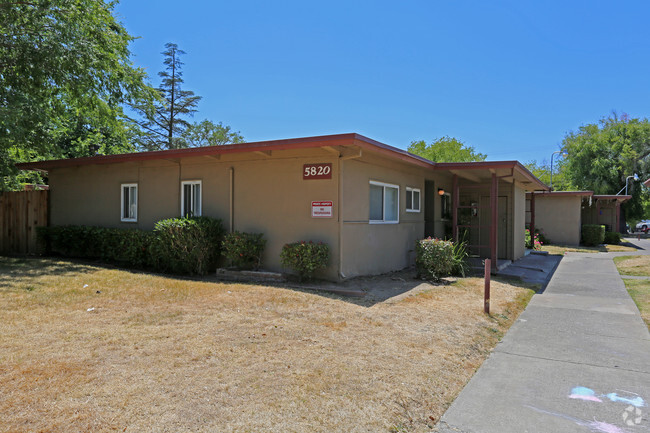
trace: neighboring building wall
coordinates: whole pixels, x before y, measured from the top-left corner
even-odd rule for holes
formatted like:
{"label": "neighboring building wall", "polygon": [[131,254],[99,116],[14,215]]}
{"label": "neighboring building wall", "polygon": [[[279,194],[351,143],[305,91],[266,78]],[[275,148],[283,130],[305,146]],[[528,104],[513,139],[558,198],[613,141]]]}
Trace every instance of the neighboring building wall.
{"label": "neighboring building wall", "polygon": [[550,242],[559,244],[574,245],[579,245],[581,236],[581,196],[555,196],[547,194],[537,194],[535,197],[535,228],[543,232]]}
{"label": "neighboring building wall", "polygon": [[616,203],[614,200],[598,199],[593,199],[591,206],[585,201],[582,205],[582,224],[594,224],[605,225],[607,231],[618,231],[616,225],[616,215],[617,217]]}

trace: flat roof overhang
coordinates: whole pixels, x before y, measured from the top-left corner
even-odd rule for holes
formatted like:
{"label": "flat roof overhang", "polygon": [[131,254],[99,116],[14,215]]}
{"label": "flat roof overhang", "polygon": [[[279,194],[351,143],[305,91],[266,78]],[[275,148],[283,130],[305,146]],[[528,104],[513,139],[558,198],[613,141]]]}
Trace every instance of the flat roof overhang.
{"label": "flat roof overhang", "polygon": [[436,163],[433,170],[446,170],[464,179],[477,183],[490,182],[493,174],[502,179],[516,183],[522,187],[526,192],[543,191],[549,191],[549,187],[532,174],[527,168],[517,161],[484,161],[480,162],[442,163]]}
{"label": "flat roof overhang", "polygon": [[616,201],[620,203],[622,203],[631,199],[633,197],[630,195],[593,195],[593,198],[597,200],[601,200]]}
{"label": "flat roof overhang", "polygon": [[[542,192],[536,192],[534,193],[536,197],[550,197],[571,196],[575,196],[588,197],[593,196],[593,191],[546,191]],[[527,196],[528,196],[532,193],[528,193]]]}
{"label": "flat roof overhang", "polygon": [[426,159],[403,150],[376,141],[355,133],[254,142],[216,146],[155,151],[64,159],[40,161],[15,164],[17,168],[25,170],[40,170],[45,171],[56,168],[69,167],[87,165],[173,159],[208,156],[216,157],[222,155],[241,153],[264,153],[270,156],[270,152],[285,150],[315,148],[322,148],[341,157],[343,148],[356,148],[376,153],[422,167],[431,168],[436,164]]}

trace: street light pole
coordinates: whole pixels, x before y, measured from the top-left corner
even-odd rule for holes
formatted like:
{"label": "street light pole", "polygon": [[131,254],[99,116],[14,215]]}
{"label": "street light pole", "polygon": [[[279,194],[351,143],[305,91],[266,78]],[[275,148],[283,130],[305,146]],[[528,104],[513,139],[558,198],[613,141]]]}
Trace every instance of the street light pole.
{"label": "street light pole", "polygon": [[552,183],[553,177],[553,156],[557,154],[561,154],[563,156],[567,156],[567,154],[566,153],[562,153],[562,151],[557,151],[552,153],[551,158],[550,177],[550,185],[549,185],[551,192],[553,189]]}

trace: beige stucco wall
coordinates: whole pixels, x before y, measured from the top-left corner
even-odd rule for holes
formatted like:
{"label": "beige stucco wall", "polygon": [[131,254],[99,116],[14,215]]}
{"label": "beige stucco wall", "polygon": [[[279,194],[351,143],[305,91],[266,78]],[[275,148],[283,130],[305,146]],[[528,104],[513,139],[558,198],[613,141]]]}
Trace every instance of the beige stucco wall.
{"label": "beige stucco wall", "polygon": [[513,185],[513,214],[512,223],[513,255],[512,260],[516,260],[524,256],[525,252],[525,233],[526,197],[525,190],[515,183]]}
{"label": "beige stucco wall", "polygon": [[[200,180],[202,184],[202,215],[223,219],[225,229],[230,227],[231,169],[233,178],[233,230],[264,233],[267,243],[262,263],[265,269],[285,272],[278,257],[284,243],[303,240],[324,241],[330,246],[330,264],[319,276],[334,279],[387,272],[414,264],[414,243],[424,235],[425,193],[434,194],[435,236],[444,237],[444,222],[441,218],[440,199],[436,192],[440,188],[451,191],[451,175],[430,170],[368,153],[358,158],[339,161],[338,156],[322,149],[303,149],[299,150],[274,151],[271,157],[252,153],[224,155],[219,159],[206,157],[96,165],[54,169],[50,171],[51,225],[90,225],[150,230],[160,219],[180,216],[180,182],[186,180]],[[369,224],[369,184],[370,180],[399,185],[399,224]],[[124,183],[138,183],[138,222],[120,222],[120,186]],[[302,180],[302,170],[305,163],[332,163],[332,178],[324,180]],[[333,201],[333,218],[311,218],[311,201]],[[421,189],[420,212],[406,212],[406,186]],[[425,191],[425,180],[433,181],[433,188]],[[342,182],[339,186],[339,171],[342,167]]]}
{"label": "beige stucco wall", "polygon": [[[342,191],[341,195],[342,209],[341,240],[342,274],[345,278],[361,275],[377,274],[404,268],[414,264],[415,257],[414,250],[416,240],[424,238],[424,210],[426,193],[437,195],[434,201],[435,231],[437,237],[444,237],[444,222],[441,218],[440,200],[437,194],[438,188],[451,190],[451,176],[447,173],[435,173],[430,170],[417,168],[403,163],[365,154],[365,157],[342,162]],[[370,180],[399,186],[399,223],[374,224],[369,222],[369,202]],[[406,212],[406,187],[418,188],[421,192],[421,212]],[[433,181],[435,187],[431,190],[425,191],[425,180]]]}
{"label": "beige stucco wall", "polygon": [[541,230],[551,243],[571,245],[579,245],[581,236],[581,196],[558,196],[537,194],[535,197],[535,228]]}
{"label": "beige stucco wall", "polygon": [[[264,269],[283,271],[279,257],[282,246],[286,243],[303,240],[323,241],[330,245],[331,257],[329,265],[321,276],[334,279],[338,274],[338,241],[338,158],[321,150],[305,150],[300,152],[288,151],[272,157],[248,155],[248,159],[239,156],[222,160],[207,157],[183,159],[175,162],[165,161],[95,165],[52,170],[50,174],[51,200],[51,225],[75,224],[130,228],[152,229],[156,221],[166,218],[180,216],[180,182],[184,180],[202,180],[202,215],[222,219],[226,230],[230,224],[230,170],[233,169],[234,212],[233,225],[235,230],[264,233],[267,242],[263,262]],[[138,183],[138,223],[120,222],[120,187],[121,183]],[[332,163],[332,179],[302,180],[302,170],[305,163]],[[334,201],[333,218],[311,218],[311,201]]]}

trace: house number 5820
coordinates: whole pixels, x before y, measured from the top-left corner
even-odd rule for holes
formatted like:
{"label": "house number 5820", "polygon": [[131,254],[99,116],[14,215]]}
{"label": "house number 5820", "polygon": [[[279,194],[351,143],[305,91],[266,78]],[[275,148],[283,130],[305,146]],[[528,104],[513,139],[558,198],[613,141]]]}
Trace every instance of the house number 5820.
{"label": "house number 5820", "polygon": [[305,164],[303,167],[303,180],[322,179],[331,179],[332,173],[332,163],[320,163],[318,164]]}

